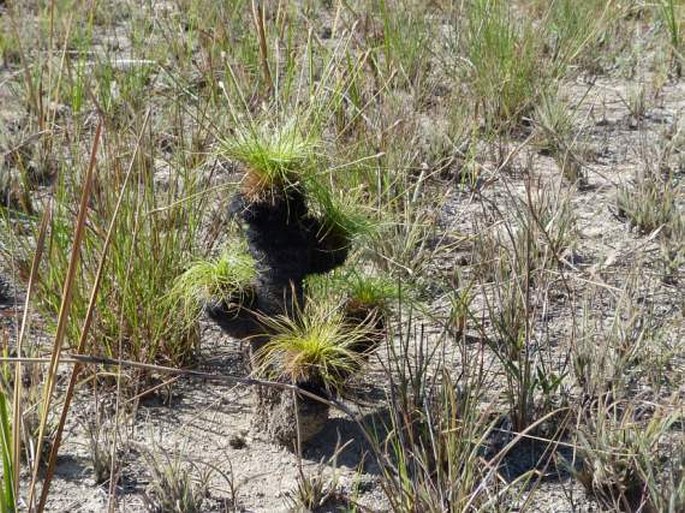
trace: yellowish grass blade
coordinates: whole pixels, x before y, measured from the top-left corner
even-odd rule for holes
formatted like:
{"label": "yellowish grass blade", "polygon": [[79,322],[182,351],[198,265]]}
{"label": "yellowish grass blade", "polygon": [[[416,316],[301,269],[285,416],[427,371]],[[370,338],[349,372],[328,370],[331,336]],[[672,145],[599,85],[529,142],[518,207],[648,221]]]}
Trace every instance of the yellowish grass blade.
{"label": "yellowish grass blade", "polygon": [[[99,145],[101,138],[103,123],[102,118],[98,123],[95,133],[88,167],[83,186],[78,214],[74,229],[74,237],[69,265],[63,288],[62,298],[49,369],[44,387],[41,420],[37,442],[37,447],[41,447],[44,440],[49,410],[61,355],[62,346],[68,323],[72,297],[73,285],[79,261],[80,249],[85,230],[88,206]],[[28,501],[29,509],[33,506],[35,495],[35,489],[38,479],[41,458],[39,451],[34,464],[28,495]],[[47,477],[42,489],[46,490],[49,486],[49,477]]]}

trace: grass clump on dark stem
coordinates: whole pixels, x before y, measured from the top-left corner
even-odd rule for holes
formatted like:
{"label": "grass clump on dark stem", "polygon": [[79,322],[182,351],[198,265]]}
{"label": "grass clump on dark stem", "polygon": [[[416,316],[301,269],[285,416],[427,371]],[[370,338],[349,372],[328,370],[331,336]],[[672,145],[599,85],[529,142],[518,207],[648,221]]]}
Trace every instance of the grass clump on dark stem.
{"label": "grass clump on dark stem", "polygon": [[[253,375],[276,381],[277,388],[256,387],[256,421],[289,448],[317,435],[334,404],[344,409],[354,391],[370,389],[375,412],[367,414],[366,396],[360,401],[364,419],[382,419],[374,446],[385,508],[400,511],[536,511],[552,477],[546,468],[526,468],[514,484],[500,462],[510,453],[528,462],[521,448],[573,446],[584,459],[574,476],[605,509],[636,511],[682,511],[681,426],[668,415],[680,406],[667,400],[680,386],[683,244],[681,127],[676,115],[682,60],[682,6],[679,1],[503,0],[446,1],[379,0],[283,2],[180,0],[155,9],[144,3],[95,2],[74,11],[55,1],[37,9],[33,1],[0,2],[0,93],[4,106],[0,128],[0,187],[3,197],[3,273],[12,270],[19,294],[30,279],[29,263],[38,249],[38,215],[47,214],[45,247],[29,298],[40,320],[19,344],[8,327],[8,355],[51,359],[50,371],[36,379],[36,391],[47,378],[46,397],[29,390],[9,415],[23,422],[12,442],[35,461],[53,437],[51,401],[62,393],[60,376],[79,358],[74,352],[176,366],[193,364],[203,333],[199,321],[204,311],[249,348]],[[153,482],[145,504],[151,511],[206,510],[205,488],[180,459],[147,461]],[[82,396],[72,387],[105,376],[147,387],[142,368],[124,360],[117,365],[76,365],[64,405]],[[339,492],[302,465],[292,507],[332,508]],[[645,310],[623,311],[611,300],[630,276],[636,279],[635,303],[649,306],[665,329],[655,338]],[[637,140],[654,149],[668,139],[670,149],[645,161],[657,164],[628,182]],[[96,480],[106,480],[115,454],[125,469],[136,454],[102,450],[107,442],[94,445]],[[82,172],[96,116],[104,125],[92,184]],[[395,306],[397,283],[421,293],[420,315]],[[84,240],[74,248],[77,189],[93,187],[77,227]],[[614,311],[613,336],[579,330],[578,317],[604,327]],[[69,320],[65,336],[46,348],[41,331]],[[231,214],[242,242],[214,247],[228,233]],[[3,326],[11,326],[13,309],[11,294],[3,303]],[[581,509],[569,480],[560,482],[573,509]],[[112,474],[108,510],[114,510],[120,490]],[[235,190],[216,182],[233,179],[235,170],[245,173]],[[376,361],[369,353],[388,342],[388,353]],[[557,412],[567,407],[576,423],[561,422]],[[635,228],[630,235],[606,211]],[[363,369],[372,363],[373,383],[365,382]],[[252,501],[254,482],[241,483]],[[105,371],[83,377],[81,369]]]}
{"label": "grass clump on dark stem", "polygon": [[377,224],[371,219],[367,209],[361,201],[355,196],[354,192],[333,190],[328,186],[313,178],[309,178],[306,182],[306,186],[312,200],[313,208],[322,219],[320,237],[331,239],[332,249],[351,245],[354,240],[366,240],[377,232]]}
{"label": "grass clump on dark stem", "polygon": [[375,317],[380,321],[389,314],[392,306],[399,296],[398,287],[387,277],[357,270],[352,267],[346,267],[327,276],[313,276],[307,280],[307,291],[312,301],[321,302],[337,303],[341,304],[346,316],[353,320],[361,321]]}
{"label": "grass clump on dark stem", "polygon": [[[306,305],[305,280],[308,276],[326,274],[345,263],[353,241],[372,225],[321,183],[312,179],[316,158],[314,142],[300,135],[295,125],[280,127],[265,124],[256,129],[251,127],[243,128],[232,142],[225,143],[224,149],[243,166],[245,175],[230,205],[231,214],[240,221],[248,251],[255,264],[251,301],[247,309],[237,310],[229,301],[221,298],[208,306],[207,313],[229,334],[249,341],[253,370],[259,375],[298,386],[324,398],[339,392],[348,376],[360,367],[362,359],[359,340],[368,338],[362,318],[355,326],[351,318],[313,311]],[[328,406],[309,397],[259,388],[257,395],[257,416],[261,418],[260,424],[280,443],[291,447],[306,441],[320,429],[328,413]]]}
{"label": "grass clump on dark stem", "polygon": [[245,173],[241,187],[242,192],[251,200],[259,200],[261,195],[299,183],[312,164],[317,146],[313,137],[302,134],[298,125],[293,122],[279,127],[266,123],[238,130],[234,138],[223,142],[223,151],[227,156],[245,165]]}
{"label": "grass clump on dark stem", "polygon": [[169,300],[177,306],[189,322],[196,322],[201,315],[205,306],[208,302],[217,301],[229,303],[233,302],[238,306],[250,303],[253,284],[256,277],[256,267],[253,259],[247,252],[243,244],[237,240],[228,243],[227,248],[222,251],[218,257],[212,260],[202,260],[194,262],[186,271],[177,278],[169,294]]}
{"label": "grass clump on dark stem", "polygon": [[380,276],[367,275],[353,271],[342,278],[346,292],[346,308],[349,310],[361,309],[359,310],[377,311],[380,313],[387,313],[392,303],[398,298],[399,294],[398,287],[387,278]]}
{"label": "grass clump on dark stem", "polygon": [[319,306],[309,308],[295,320],[284,316],[265,320],[270,329],[271,335],[268,342],[254,355],[257,365],[256,371],[258,375],[279,381],[295,384],[303,384],[334,395],[342,390],[347,379],[354,375],[362,365],[363,359],[356,347],[368,334],[363,325],[351,328],[340,314],[334,311],[330,312]]}

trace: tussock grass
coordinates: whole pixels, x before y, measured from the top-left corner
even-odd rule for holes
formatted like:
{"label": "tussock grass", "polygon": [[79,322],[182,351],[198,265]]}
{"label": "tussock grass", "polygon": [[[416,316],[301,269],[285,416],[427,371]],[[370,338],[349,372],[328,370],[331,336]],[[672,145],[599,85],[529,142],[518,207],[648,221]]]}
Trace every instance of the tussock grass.
{"label": "tussock grass", "polygon": [[254,259],[248,254],[244,245],[237,241],[232,241],[228,246],[216,259],[198,261],[194,263],[176,279],[168,295],[168,300],[191,324],[197,322],[202,312],[203,307],[210,301],[215,300],[228,302],[232,300],[240,302],[241,297],[250,295],[250,288],[257,275]]}
{"label": "tussock grass", "polygon": [[390,306],[400,295],[398,287],[387,278],[366,275],[357,272],[353,272],[343,279],[347,286],[348,301],[364,308],[375,309],[386,311]]}
{"label": "tussock grass", "polygon": [[517,125],[523,116],[527,116],[547,78],[543,74],[548,70],[538,65],[540,41],[533,34],[533,27],[526,22],[516,19],[510,4],[499,0],[477,0],[469,5],[467,15],[468,21],[465,42],[469,68],[471,86],[482,107],[484,120],[488,127],[496,130],[509,129]]}
{"label": "tussock grass", "polygon": [[200,472],[199,466],[189,467],[184,464],[179,456],[173,457],[163,453],[148,451],[145,455],[151,477],[151,481],[148,492],[144,497],[147,510],[155,512],[194,513],[201,513],[208,491],[208,481],[212,471]]}
{"label": "tussock grass", "polygon": [[272,333],[269,341],[255,354],[256,375],[279,381],[284,380],[288,383],[316,386],[331,392],[339,392],[343,390],[346,380],[359,370],[364,361],[364,356],[355,349],[368,335],[367,327],[363,325],[351,326],[337,313],[327,311],[319,305],[307,309],[296,320],[284,316],[265,320],[266,325]]}
{"label": "tussock grass", "polygon": [[379,229],[378,224],[373,220],[371,209],[352,192],[343,193],[342,191],[336,191],[314,179],[306,181],[308,191],[314,204],[314,211],[320,215],[323,222],[321,237],[331,233],[336,233],[349,244],[356,240],[365,240],[375,235]]}
{"label": "tussock grass", "polygon": [[678,193],[668,179],[665,180],[648,171],[643,176],[638,176],[633,186],[625,186],[620,188],[617,197],[618,214],[629,222],[631,226],[643,233],[650,233],[658,229],[664,230],[668,235],[671,231],[671,226],[678,223],[679,212],[676,204]]}
{"label": "tussock grass", "polygon": [[[579,435],[580,454],[583,462],[580,470],[576,471],[576,476],[586,489],[606,507],[628,512],[645,511],[654,512],[677,511],[685,505],[685,497],[683,487],[682,463],[685,456],[685,446],[672,437],[674,423],[679,422],[680,414],[658,411],[646,422],[637,421],[640,404],[615,402],[600,399],[593,410],[588,412],[589,420],[581,429]],[[666,475],[654,455],[664,443],[673,445],[669,449],[674,461],[666,466]]]}
{"label": "tussock grass", "polygon": [[231,139],[225,142],[223,149],[226,155],[243,163],[248,168],[243,185],[244,189],[250,196],[257,197],[265,192],[274,188],[283,188],[297,183],[304,178],[304,174],[312,165],[317,145],[314,138],[301,133],[302,128],[294,122],[281,127],[275,127],[268,124],[241,130]]}
{"label": "tussock grass", "polygon": [[[373,349],[383,337],[383,329],[388,318],[400,295],[398,287],[389,277],[368,272],[360,272],[351,267],[344,268],[330,275],[309,277],[306,282],[306,290],[310,301],[317,304],[324,304],[341,310],[345,322],[354,329],[357,324],[367,331],[366,337],[360,338],[369,338],[369,344],[365,351]],[[409,296],[408,292],[403,291],[403,296]],[[354,346],[360,345],[355,341]]]}

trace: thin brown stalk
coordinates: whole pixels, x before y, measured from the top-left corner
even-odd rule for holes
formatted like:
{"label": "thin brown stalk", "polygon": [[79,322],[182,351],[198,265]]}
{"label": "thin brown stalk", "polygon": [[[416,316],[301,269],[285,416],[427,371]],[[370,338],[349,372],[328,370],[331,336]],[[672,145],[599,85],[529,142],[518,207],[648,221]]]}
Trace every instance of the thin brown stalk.
{"label": "thin brown stalk", "polygon": [[[29,303],[32,296],[42,255],[52,211],[49,203],[43,214],[28,282],[20,329],[15,350],[17,357],[22,357],[22,343],[29,326],[30,319],[29,312]],[[14,496],[19,498],[19,486],[21,439],[22,420],[21,397],[22,369],[21,361],[18,361],[15,367],[15,374],[13,392],[13,422],[12,433],[14,434],[12,456],[14,479]]]}
{"label": "thin brown stalk", "polygon": [[[133,168],[144,132],[149,119],[150,111],[148,110],[144,119],[142,128],[135,147],[108,229],[105,239],[89,301],[76,352],[78,355],[84,351],[95,309],[95,304],[99,290],[107,253],[123,199]],[[83,364],[79,362],[72,369],[70,380],[67,388],[59,422],[50,454],[47,468],[46,479],[41,491],[41,496],[38,509],[40,512],[44,509],[47,498],[51,476],[53,475],[64,428],[78,378],[83,368]]]}
{"label": "thin brown stalk", "polygon": [[260,56],[265,80],[270,90],[273,83],[268,60],[268,50],[266,38],[266,32],[264,20],[264,9],[262,3],[258,0],[252,0],[252,9],[253,17],[258,36]]}
{"label": "thin brown stalk", "polygon": [[[69,313],[71,306],[74,281],[79,262],[80,249],[85,231],[88,206],[92,186],[103,123],[101,118],[95,132],[89,163],[83,186],[78,213],[74,229],[74,237],[68,269],[62,292],[62,300],[59,313],[49,369],[43,392],[43,405],[37,443],[37,447],[42,447],[44,440],[49,410],[54,389],[61,353],[64,338],[69,320]],[[38,451],[34,464],[28,495],[28,504],[30,510],[33,506],[41,459],[40,451]],[[43,489],[48,488],[51,476],[46,474]]]}

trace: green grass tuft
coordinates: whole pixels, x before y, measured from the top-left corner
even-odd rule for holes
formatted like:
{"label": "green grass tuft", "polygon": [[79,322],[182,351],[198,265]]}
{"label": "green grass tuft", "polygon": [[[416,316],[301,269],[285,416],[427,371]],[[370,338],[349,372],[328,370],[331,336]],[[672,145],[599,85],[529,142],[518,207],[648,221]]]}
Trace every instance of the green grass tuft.
{"label": "green grass tuft", "polygon": [[172,303],[181,309],[183,317],[189,322],[195,322],[199,317],[206,302],[214,299],[228,301],[238,295],[246,294],[257,273],[254,259],[248,254],[244,244],[233,244],[225,249],[223,253],[215,260],[200,260],[191,265],[186,271],[177,278],[169,294],[169,298]]}
{"label": "green grass tuft", "polygon": [[330,391],[340,391],[344,386],[346,379],[359,369],[364,359],[354,348],[368,335],[365,326],[351,328],[339,313],[326,311],[322,308],[311,307],[296,320],[283,316],[267,320],[266,323],[274,333],[269,342],[256,353],[256,374],[269,379],[297,384],[313,384]]}
{"label": "green grass tuft", "polygon": [[322,237],[332,232],[340,235],[349,242],[358,238],[369,237],[376,233],[378,226],[369,215],[365,215],[365,207],[355,194],[351,194],[347,191],[334,191],[318,182],[310,179],[307,183],[307,188],[314,201],[314,210],[322,217],[324,233],[319,235]]}
{"label": "green grass tuft", "polygon": [[283,187],[298,182],[306,172],[314,159],[317,145],[316,139],[308,135],[303,134],[299,126],[292,122],[277,128],[270,123],[239,130],[233,139],[224,141],[223,150],[227,156],[240,162],[248,168],[244,185],[248,193],[257,194],[272,187]]}

